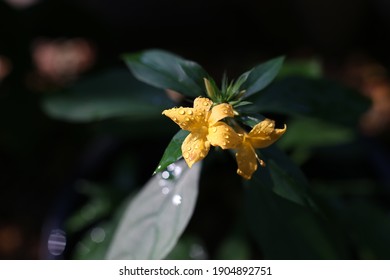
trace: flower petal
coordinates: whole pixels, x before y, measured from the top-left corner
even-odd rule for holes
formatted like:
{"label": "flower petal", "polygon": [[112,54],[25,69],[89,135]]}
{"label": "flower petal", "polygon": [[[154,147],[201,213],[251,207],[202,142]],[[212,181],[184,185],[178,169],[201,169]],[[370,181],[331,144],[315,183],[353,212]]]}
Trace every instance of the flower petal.
{"label": "flower petal", "polygon": [[227,103],[223,103],[215,106],[211,109],[211,113],[208,120],[210,126],[214,124],[220,120],[226,117],[234,117],[234,113],[233,109],[231,105]]}
{"label": "flower petal", "polygon": [[204,125],[206,124],[204,117],[202,118],[194,117],[196,116],[195,111],[193,108],[184,107],[181,107],[177,108],[173,108],[168,110],[164,110],[161,114],[165,115],[170,118],[183,129],[185,130],[192,131],[200,128]]}
{"label": "flower petal", "polygon": [[184,140],[181,149],[182,147],[182,153],[185,160],[188,166],[191,168],[193,164],[205,158],[208,153],[210,148],[210,144],[206,137],[207,136],[200,133],[190,133]]}
{"label": "flower petal", "polygon": [[249,143],[245,141],[244,140],[237,150],[236,154],[237,166],[238,164],[237,174],[248,180],[251,179],[252,175],[257,169],[257,156],[254,149],[253,148],[250,143]]}
{"label": "flower petal", "polygon": [[213,125],[209,127],[208,132],[207,138],[211,145],[220,147],[223,149],[229,149],[236,148],[242,141],[242,137],[241,137],[236,133],[232,127],[223,122],[218,122]]}
{"label": "flower petal", "polygon": [[194,108],[197,113],[202,113],[206,115],[210,110],[212,106],[213,102],[209,99],[204,97],[197,97],[194,101]]}
{"label": "flower petal", "polygon": [[251,143],[254,148],[264,148],[269,146],[279,139],[285,132],[287,128],[285,124],[284,129],[275,129],[275,122],[269,119],[266,119],[259,123],[255,126],[253,128],[249,133],[247,137],[248,141]]}

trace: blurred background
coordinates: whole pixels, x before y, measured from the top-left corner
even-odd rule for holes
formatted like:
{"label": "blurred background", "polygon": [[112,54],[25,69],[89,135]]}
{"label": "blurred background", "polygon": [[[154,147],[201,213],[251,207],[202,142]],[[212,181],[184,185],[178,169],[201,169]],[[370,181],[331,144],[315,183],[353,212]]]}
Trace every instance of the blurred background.
{"label": "blurred background", "polygon": [[[378,231],[386,248],[390,248],[388,188],[390,184],[389,136],[390,122],[390,2],[385,0],[336,0],[216,1],[194,0],[183,1],[79,0],[0,0],[0,259],[74,258],[74,251],[85,252],[88,246],[79,242],[88,231],[90,242],[101,243],[108,234],[104,229],[93,225],[109,216],[123,197],[138,188],[150,177],[166,145],[177,128],[161,118],[152,132],[139,127],[155,123],[155,119],[130,120],[106,112],[92,119],[83,118],[84,111],[76,111],[71,100],[62,103],[63,109],[52,109],[52,96],[85,81],[84,88],[99,91],[107,78],[105,91],[143,87],[133,79],[120,58],[123,53],[138,51],[149,48],[162,48],[199,63],[213,76],[219,79],[226,70],[229,77],[234,77],[258,63],[276,56],[285,55],[289,61],[308,61],[316,73],[352,88],[372,101],[372,106],[358,119],[356,128],[367,148],[364,152],[354,144],[337,146],[336,150],[318,149],[310,154],[295,154],[295,158],[316,188],[317,193],[326,197],[327,207],[339,207],[340,198],[355,196],[369,198],[370,203],[348,207],[351,213],[343,212],[360,220],[372,220],[369,215],[378,216]],[[374,245],[364,241],[378,239],[371,231],[356,239],[364,245],[362,250],[354,248],[348,257],[365,258],[390,258],[389,251],[375,251],[384,244]],[[197,257],[218,256],[213,247],[206,252],[198,246],[190,252]],[[218,238],[206,230],[197,230],[200,235],[209,236],[209,243]],[[328,180],[338,181],[342,186],[326,189]],[[351,180],[344,184],[340,183],[347,177]],[[196,229],[196,218],[203,215],[199,213],[194,216]],[[286,150],[291,152],[291,146],[286,145]],[[350,223],[352,229],[358,223]],[[340,156],[332,158],[329,154]]]}

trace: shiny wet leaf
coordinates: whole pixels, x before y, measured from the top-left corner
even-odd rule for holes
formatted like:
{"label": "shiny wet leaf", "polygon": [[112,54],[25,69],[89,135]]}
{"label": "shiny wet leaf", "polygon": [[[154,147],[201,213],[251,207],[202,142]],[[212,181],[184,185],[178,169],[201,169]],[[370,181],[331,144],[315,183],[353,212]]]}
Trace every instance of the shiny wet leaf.
{"label": "shiny wet leaf", "polygon": [[189,221],[192,215],[196,202],[198,191],[198,185],[201,168],[201,163],[195,164],[190,170],[183,160],[173,165],[168,166],[167,170],[152,177],[139,193],[131,200],[121,219],[119,228],[117,229],[106,256],[107,259],[163,259],[174,247]]}

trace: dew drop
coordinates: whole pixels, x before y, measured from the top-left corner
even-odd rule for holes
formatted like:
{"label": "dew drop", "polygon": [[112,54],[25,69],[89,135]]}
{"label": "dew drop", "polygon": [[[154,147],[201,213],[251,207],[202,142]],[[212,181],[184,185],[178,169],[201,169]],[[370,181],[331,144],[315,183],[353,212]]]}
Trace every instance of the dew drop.
{"label": "dew drop", "polygon": [[180,176],[182,172],[182,167],[178,166],[177,165],[173,171],[173,175],[176,177]]}
{"label": "dew drop", "polygon": [[159,180],[158,184],[160,185],[158,186],[165,187],[168,185],[168,181],[164,179],[160,179],[162,180]]}
{"label": "dew drop", "polygon": [[91,231],[90,236],[93,242],[99,243],[103,242],[106,236],[105,230],[103,228],[99,227],[96,227]]}
{"label": "dew drop", "polygon": [[203,103],[204,106],[208,106],[209,104],[207,101]]}
{"label": "dew drop", "polygon": [[161,192],[163,192],[161,193],[165,195],[169,194],[170,190],[168,187],[164,187],[165,188],[162,188]]}
{"label": "dew drop", "polygon": [[213,129],[214,134],[215,133],[217,132],[217,128],[215,126]]}
{"label": "dew drop", "polygon": [[177,122],[178,120],[175,116],[173,119],[174,122]]}
{"label": "dew drop", "polygon": [[193,113],[193,111],[191,110],[189,110],[186,112],[190,115],[194,114]]}
{"label": "dew drop", "polygon": [[164,171],[163,173],[162,171],[161,177],[164,179],[168,179],[170,177],[170,173],[168,171]]}
{"label": "dew drop", "polygon": [[183,154],[185,155],[183,155],[185,159],[188,159],[189,157],[189,153],[187,152],[185,153]]}
{"label": "dew drop", "polygon": [[169,165],[168,164],[167,169],[169,171],[173,171],[175,169],[176,165],[177,164],[173,163]]}
{"label": "dew drop", "polygon": [[190,120],[191,119],[187,117],[186,116],[185,121],[189,122]]}
{"label": "dew drop", "polygon": [[225,131],[228,132],[229,132],[229,128],[225,128]]}
{"label": "dew drop", "polygon": [[185,113],[185,112],[182,108],[179,112],[180,115],[184,115]]}
{"label": "dew drop", "polygon": [[224,114],[228,114],[228,110],[224,110],[224,112],[223,110]]}
{"label": "dew drop", "polygon": [[182,202],[182,197],[180,195],[176,194],[172,197],[172,203],[177,206],[181,204]]}
{"label": "dew drop", "polygon": [[229,135],[225,135],[225,139],[229,139]]}

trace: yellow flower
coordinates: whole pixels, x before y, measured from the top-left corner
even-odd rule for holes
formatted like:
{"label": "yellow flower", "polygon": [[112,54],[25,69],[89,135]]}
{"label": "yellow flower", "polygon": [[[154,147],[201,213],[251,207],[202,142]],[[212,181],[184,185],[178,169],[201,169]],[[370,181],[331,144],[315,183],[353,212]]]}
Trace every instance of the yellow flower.
{"label": "yellow flower", "polygon": [[237,148],[236,157],[238,166],[237,173],[244,178],[249,180],[257,169],[257,161],[263,166],[265,166],[264,162],[259,158],[254,149],[261,148],[265,148],[269,146],[279,139],[285,132],[287,127],[286,128],[286,124],[283,129],[275,129],[275,122],[269,119],[266,119],[254,126],[252,130],[248,134],[244,132],[241,144]]}
{"label": "yellow flower", "polygon": [[223,149],[231,149],[236,147],[241,141],[240,136],[228,125],[220,120],[227,117],[233,117],[234,115],[233,109],[231,105],[226,103],[219,104],[213,107],[213,103],[209,98],[199,97],[194,100],[193,108],[186,107],[182,107],[165,110],[162,113],[171,119],[183,129],[191,132],[184,141],[181,148],[182,150],[182,154],[189,167],[206,157],[210,148],[210,145],[221,147]]}

